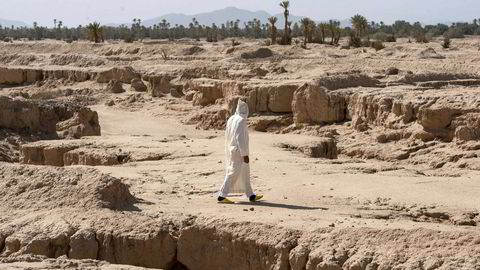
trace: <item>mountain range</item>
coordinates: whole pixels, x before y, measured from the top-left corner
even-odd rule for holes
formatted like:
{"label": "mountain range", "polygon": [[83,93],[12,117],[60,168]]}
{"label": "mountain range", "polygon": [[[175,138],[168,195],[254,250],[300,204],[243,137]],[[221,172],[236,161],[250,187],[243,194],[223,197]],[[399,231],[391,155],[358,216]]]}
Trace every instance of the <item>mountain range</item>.
{"label": "mountain range", "polygon": [[[231,21],[240,20],[240,26],[249,21],[251,21],[255,18],[261,21],[262,24],[268,22],[268,18],[272,16],[272,15],[264,11],[251,11],[243,9],[239,9],[234,7],[228,7],[226,8],[204,13],[200,13],[192,15],[178,14],[168,14],[155,18],[147,20],[142,23],[146,26],[151,26],[160,22],[164,19],[168,21],[172,26],[176,24],[181,25],[188,26],[194,18],[202,25],[211,25],[213,22],[219,26],[227,21]],[[283,28],[284,22],[284,14],[274,14],[278,19],[277,24],[279,28]],[[289,21],[299,22],[303,17],[300,16],[290,15]]]}
{"label": "mountain range", "polygon": [[[283,13],[276,14],[272,15],[265,11],[251,11],[234,7],[229,7],[218,10],[190,15],[179,13],[171,13],[155,18],[142,20],[142,25],[149,27],[159,23],[165,19],[171,26],[180,25],[188,26],[194,18],[202,25],[206,25],[210,26],[214,23],[218,26],[220,26],[228,21],[233,21],[240,20],[240,27],[243,27],[246,22],[251,21],[256,18],[261,21],[261,24],[268,23],[268,18],[275,15],[278,19],[276,26],[280,29],[284,29],[284,17]],[[18,27],[29,26],[27,23],[19,21],[0,19],[0,25],[7,27],[13,26]],[[289,21],[298,22],[305,16],[298,16],[290,14]],[[122,24],[130,26],[133,22],[125,22],[121,23],[113,23],[105,24],[108,26],[118,26]],[[350,26],[349,20],[340,21],[342,27]]]}
{"label": "mountain range", "polygon": [[13,25],[15,27],[24,27],[29,26],[29,25],[21,21],[19,21],[3,19],[0,18],[0,25],[3,27],[11,27]]}
{"label": "mountain range", "polygon": [[[172,26],[179,25],[183,25],[187,27],[191,23],[194,17],[202,25],[210,26],[213,23],[220,26],[228,21],[240,20],[240,27],[243,27],[246,22],[251,21],[255,18],[260,20],[262,24],[267,23],[269,17],[274,16],[278,17],[277,28],[282,29],[284,28],[284,17],[283,13],[276,14],[272,15],[265,11],[251,11],[234,7],[228,7],[218,10],[190,15],[179,13],[171,13],[158,17],[150,19],[142,19],[142,24],[148,27],[160,23],[164,18]],[[31,24],[20,21],[1,19],[0,17],[0,25],[3,27],[20,27],[31,26]],[[298,22],[305,16],[298,16],[290,14],[289,21]],[[342,28],[351,26],[349,18],[344,20],[339,20]],[[131,22],[114,23],[104,24],[108,26],[118,26],[122,24],[129,26],[133,23]],[[311,18],[319,22],[329,21],[327,20],[318,20],[318,18]],[[433,24],[437,24],[438,22],[431,21],[423,23]],[[441,22],[450,25],[451,23]]]}
{"label": "mountain range", "polygon": [[[142,24],[148,27],[159,23],[165,19],[172,26],[177,24],[187,26],[191,23],[194,17],[201,25],[207,25],[209,26],[214,23],[219,26],[227,21],[231,21],[240,20],[240,27],[243,27],[244,23],[252,20],[255,18],[261,21],[262,24],[267,23],[269,17],[274,16],[278,17],[277,26],[279,29],[283,29],[284,21],[284,17],[283,13],[276,14],[272,15],[265,11],[251,11],[234,7],[229,7],[222,9],[208,12],[189,15],[178,13],[172,13],[151,19],[143,20]],[[289,17],[289,21],[298,22],[305,16],[296,16],[291,14]],[[345,20],[340,22],[342,27],[350,26],[349,20]],[[107,24],[110,26],[117,26],[121,24]],[[122,24],[129,25],[132,23],[131,22]]]}

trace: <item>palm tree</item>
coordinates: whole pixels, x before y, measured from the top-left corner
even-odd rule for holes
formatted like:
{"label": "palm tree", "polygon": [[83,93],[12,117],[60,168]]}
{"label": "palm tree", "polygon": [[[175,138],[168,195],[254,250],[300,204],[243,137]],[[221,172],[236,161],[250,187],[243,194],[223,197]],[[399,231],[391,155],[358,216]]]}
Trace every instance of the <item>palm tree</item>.
{"label": "palm tree", "polygon": [[254,18],[252,22],[253,31],[255,39],[256,39],[260,38],[261,32],[261,21],[255,18]]}
{"label": "palm tree", "polygon": [[240,35],[240,26],[239,28],[240,20],[238,19],[236,19],[234,23],[233,29],[234,31],[234,35],[235,37],[239,37]]}
{"label": "palm tree", "polygon": [[334,20],[330,20],[329,22],[329,26],[331,37],[331,39],[330,44],[333,45],[338,43],[340,36],[339,38],[340,32],[340,22]]}
{"label": "palm tree", "polygon": [[62,29],[63,23],[62,21],[58,21],[57,25],[57,29],[55,30],[56,32],[56,37],[58,40],[62,39]]}
{"label": "palm tree", "polygon": [[364,16],[357,14],[351,18],[351,22],[354,30],[355,30],[355,35],[357,38],[361,38],[364,35],[368,28],[368,21]]}
{"label": "palm tree", "polygon": [[100,23],[96,22],[92,22],[94,23],[91,23],[86,27],[89,32],[89,39],[94,41],[95,43],[99,43],[101,38],[103,34],[103,27],[101,27]]}
{"label": "palm tree", "polygon": [[277,29],[275,25],[278,19],[274,16],[270,17],[269,16],[268,20],[270,24],[269,28],[271,36],[271,41],[272,45],[275,44],[276,44]]}
{"label": "palm tree", "polygon": [[312,31],[314,26],[314,22],[310,19],[306,17],[300,21],[300,22],[302,26],[304,34],[304,47],[306,48],[309,36]]}
{"label": "palm tree", "polygon": [[[38,40],[42,39],[41,38],[41,30],[38,26],[38,22],[33,22],[33,26],[35,35],[35,39]],[[1,26],[0,28],[1,30]]]}
{"label": "palm tree", "polygon": [[190,27],[192,31],[192,37],[197,40],[201,39],[200,38],[200,25],[198,21],[194,16],[192,19],[192,22],[190,23]]}
{"label": "palm tree", "polygon": [[326,34],[328,26],[326,23],[319,23],[317,29],[317,42],[321,43],[321,44],[325,43]]}
{"label": "palm tree", "polygon": [[290,2],[287,0],[285,0],[280,3],[280,7],[284,8],[285,25],[284,30],[284,40],[283,44],[285,44],[285,45],[290,43],[289,40],[290,40],[289,35],[288,24],[289,10]]}

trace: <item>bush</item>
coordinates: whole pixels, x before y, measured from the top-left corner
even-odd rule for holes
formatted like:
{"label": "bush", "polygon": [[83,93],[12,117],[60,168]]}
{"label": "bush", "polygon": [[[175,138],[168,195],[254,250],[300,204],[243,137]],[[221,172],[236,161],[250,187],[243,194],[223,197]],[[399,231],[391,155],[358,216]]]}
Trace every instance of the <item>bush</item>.
{"label": "bush", "polygon": [[291,45],[292,43],[292,38],[290,38],[287,40],[286,40],[283,38],[281,38],[279,42],[276,44],[283,45]]}
{"label": "bush", "polygon": [[395,35],[388,35],[385,41],[386,42],[396,42],[396,38]]}
{"label": "bush", "polygon": [[11,39],[7,37],[3,39],[4,42],[11,43],[12,41],[12,39]]}
{"label": "bush", "polygon": [[426,43],[427,43],[432,40],[434,39],[435,35],[435,34],[430,31],[425,35],[425,37],[427,41]]}
{"label": "bush", "polygon": [[74,41],[71,39],[65,39],[64,41],[69,44],[70,44]]}
{"label": "bush", "polygon": [[360,38],[355,36],[352,34],[351,33],[348,44],[349,47],[353,47],[358,48],[362,46],[362,42]]}
{"label": "bush", "polygon": [[375,40],[384,42],[386,41],[388,36],[387,35],[386,33],[382,32],[378,32],[373,35],[373,39],[375,39]]}
{"label": "bush", "polygon": [[232,39],[231,42],[232,47],[234,47],[239,45],[242,44],[234,39]]}
{"label": "bush", "polygon": [[448,36],[444,36],[443,43],[442,42],[442,47],[446,49],[449,48],[450,48],[451,42],[450,38]]}
{"label": "bush", "polygon": [[385,47],[381,41],[373,41],[375,42],[371,42],[371,47],[375,49],[377,51],[379,51],[385,48]]}
{"label": "bush", "polygon": [[134,37],[130,35],[131,36],[127,36],[124,38],[124,42],[127,43],[133,43],[134,39]]}
{"label": "bush", "polygon": [[418,43],[429,43],[429,42],[425,34],[424,33],[420,33],[415,36],[415,41]]}
{"label": "bush", "polygon": [[444,36],[448,37],[449,39],[454,38],[465,38],[464,34],[462,33],[460,29],[456,28],[450,28],[445,34],[444,32]]}
{"label": "bush", "polygon": [[206,41],[211,43],[212,42],[218,42],[218,40],[216,36],[217,35],[208,35],[206,39]]}
{"label": "bush", "polygon": [[163,49],[162,48],[161,53],[162,59],[165,61],[169,60],[169,57],[167,52]]}
{"label": "bush", "polygon": [[368,40],[364,40],[361,42],[361,46],[364,47],[370,47],[371,46],[371,42]]}
{"label": "bush", "polygon": [[254,51],[245,52],[241,54],[241,58],[246,59],[252,59],[267,58],[273,56],[273,52],[269,49],[267,48],[260,48]]}

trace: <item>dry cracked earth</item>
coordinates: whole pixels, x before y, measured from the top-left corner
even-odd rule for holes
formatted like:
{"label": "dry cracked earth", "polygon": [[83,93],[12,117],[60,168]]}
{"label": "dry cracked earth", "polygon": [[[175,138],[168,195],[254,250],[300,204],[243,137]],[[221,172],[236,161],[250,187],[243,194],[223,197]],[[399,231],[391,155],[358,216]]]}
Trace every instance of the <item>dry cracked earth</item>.
{"label": "dry cracked earth", "polygon": [[[401,40],[378,52],[373,49],[343,49],[326,45],[312,45],[306,50],[296,46],[262,46],[263,41],[245,40],[232,49],[231,42],[208,43],[192,41],[94,44],[77,42],[71,44],[55,41],[0,43],[0,269],[290,269],[294,270],[377,269],[480,269],[479,193],[480,189],[480,39],[453,40],[452,49],[443,49],[438,40],[427,44],[414,44]],[[265,194],[265,200],[252,204],[240,196],[234,205],[216,205],[215,193],[223,181],[224,144],[223,129],[239,98],[245,99],[250,107],[252,182],[257,193]]]}

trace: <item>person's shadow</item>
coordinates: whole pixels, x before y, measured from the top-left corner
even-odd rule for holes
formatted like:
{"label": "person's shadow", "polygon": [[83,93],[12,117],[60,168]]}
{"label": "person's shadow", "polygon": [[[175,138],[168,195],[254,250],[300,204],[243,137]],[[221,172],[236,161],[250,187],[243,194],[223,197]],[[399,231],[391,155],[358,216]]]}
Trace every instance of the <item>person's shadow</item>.
{"label": "person's shadow", "polygon": [[293,210],[328,210],[328,208],[322,207],[315,207],[305,206],[295,205],[276,203],[264,201],[260,201],[254,202],[255,203],[242,201],[240,202],[236,202],[235,205],[240,205],[257,206],[270,207],[279,208],[283,208]]}

